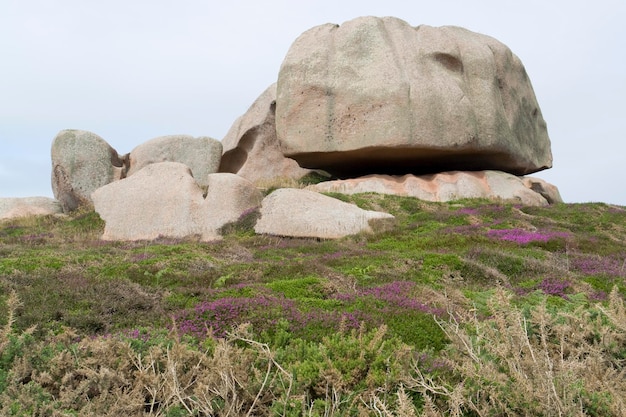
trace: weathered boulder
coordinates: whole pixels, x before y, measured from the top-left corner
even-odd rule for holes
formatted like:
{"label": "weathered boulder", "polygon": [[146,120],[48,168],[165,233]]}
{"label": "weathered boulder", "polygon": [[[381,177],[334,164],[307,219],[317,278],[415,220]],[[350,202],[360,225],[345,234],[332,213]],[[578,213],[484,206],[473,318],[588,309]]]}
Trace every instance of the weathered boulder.
{"label": "weathered boulder", "polygon": [[105,222],[103,240],[150,240],[160,237],[182,238],[187,236],[202,235],[202,231],[196,220],[196,215],[203,200],[203,191],[193,177],[189,168],[181,163],[166,162],[149,165],[132,176],[99,188],[92,194],[95,210]]}
{"label": "weathered boulder", "polygon": [[51,215],[58,215],[63,213],[63,209],[59,201],[48,197],[24,197],[22,198],[0,198],[0,220],[6,220],[21,217]]}
{"label": "weathered boulder", "polygon": [[340,25],[328,24],[314,27],[297,38],[286,55],[278,76],[276,107],[276,132],[285,156],[295,159],[302,167],[322,169],[343,178],[371,174],[419,174],[458,170],[502,170],[519,176],[551,167],[552,156],[546,127],[529,79],[521,62],[505,45],[490,37],[457,27],[412,26],[397,18],[360,17]]}
{"label": "weathered boulder", "polygon": [[308,190],[284,188],[275,191],[263,199],[260,211],[261,216],[255,226],[255,233],[294,237],[310,237],[330,239],[372,231],[370,221],[380,219],[385,220],[395,218],[390,214],[364,210],[354,205]]}
{"label": "weathered boulder", "polygon": [[236,120],[222,141],[223,151],[219,172],[228,172],[237,174],[257,184],[270,183],[277,180],[288,179],[298,180],[311,172],[309,169],[301,168],[295,160],[285,157],[281,150],[276,136],[275,119],[276,93],[276,84],[274,83],[264,91],[244,114]]}
{"label": "weathered boulder", "polygon": [[64,212],[69,212],[81,206],[91,204],[91,194],[97,189],[121,178],[123,174],[123,160],[113,148],[101,137],[91,132],[79,130],[61,130],[53,141],[51,149],[52,171],[52,188],[54,196],[61,204]]}
{"label": "weathered boulder", "polygon": [[195,138],[189,135],[170,135],[155,138],[141,144],[133,149],[129,155],[129,167],[126,176],[130,176],[150,164],[167,161],[183,163],[190,168],[196,181],[202,186],[207,186],[207,175],[218,172],[222,151],[222,144],[218,140],[208,137],[201,137]]}
{"label": "weathered boulder", "polygon": [[[544,206],[550,203],[561,201],[560,197],[549,200],[526,184],[527,180],[507,173],[496,171],[488,171],[468,172],[455,171],[436,174],[419,176],[409,175],[401,176],[373,175],[352,179],[323,182],[306,188],[319,192],[333,192],[347,194],[351,194],[371,192],[414,197],[422,200],[434,202],[443,202],[469,198],[484,198],[498,200],[504,200],[532,206]],[[558,196],[558,190],[550,184],[543,182],[545,188],[555,189]]]}
{"label": "weathered boulder", "polygon": [[252,183],[233,174],[208,174],[208,188],[206,200],[202,188],[194,178],[189,167],[179,162],[162,162],[149,165],[127,178],[107,185],[96,190],[92,196],[95,209],[106,223],[102,240],[151,240],[161,237],[176,238],[199,237],[202,241],[220,240],[220,228],[237,219],[242,213],[259,205],[262,198]]}
{"label": "weathered boulder", "polygon": [[260,206],[264,197],[252,182],[238,175],[230,173],[216,173],[209,175],[207,184],[208,188],[204,204],[203,202],[204,209],[200,223],[204,223],[208,229],[217,231],[227,224],[238,220],[242,214]]}
{"label": "weathered boulder", "polygon": [[549,183],[542,179],[534,177],[523,177],[523,182],[526,187],[540,194],[547,200],[549,204],[562,203],[563,200],[558,189],[555,185]]}

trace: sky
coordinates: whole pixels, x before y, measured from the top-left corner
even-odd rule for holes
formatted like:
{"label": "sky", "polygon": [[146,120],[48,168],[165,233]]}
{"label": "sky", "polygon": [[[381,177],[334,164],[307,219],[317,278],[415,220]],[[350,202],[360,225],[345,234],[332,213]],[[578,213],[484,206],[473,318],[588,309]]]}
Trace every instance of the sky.
{"label": "sky", "polygon": [[626,101],[626,0],[529,0],[426,0],[224,0],[0,0],[0,197],[53,196],[50,181],[50,148],[55,135],[63,129],[81,129],[97,133],[122,155],[152,138],[172,134],[208,136],[221,140],[233,123],[273,81],[291,44],[304,31],[325,23],[341,23],[360,16],[395,16],[414,26],[424,24],[432,26],[455,25],[494,37],[509,47],[523,62],[548,127],[555,167],[532,175],[557,185],[565,202],[601,202],[626,205]]}

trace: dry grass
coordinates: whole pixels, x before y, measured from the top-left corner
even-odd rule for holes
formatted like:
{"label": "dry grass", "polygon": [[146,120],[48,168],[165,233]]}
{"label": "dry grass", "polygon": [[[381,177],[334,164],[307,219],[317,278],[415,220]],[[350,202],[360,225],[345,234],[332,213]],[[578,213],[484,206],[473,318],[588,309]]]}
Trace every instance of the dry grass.
{"label": "dry grass", "polygon": [[[327,339],[322,344],[295,348],[304,355],[298,361],[301,367],[311,355],[320,357],[318,380],[303,385],[300,374],[307,369],[280,362],[268,344],[254,340],[247,325],[242,325],[223,339],[212,339],[201,349],[171,333],[159,343],[137,344],[131,340],[118,337],[80,338],[69,328],[45,340],[36,341],[28,336],[30,331],[15,336],[11,326],[19,301],[14,293],[7,298],[8,319],[0,334],[0,358],[14,352],[0,400],[0,412],[16,415],[64,415],[77,413],[82,416],[160,416],[183,415],[210,416],[315,415],[341,416],[350,414],[384,416],[626,416],[626,370],[624,361],[626,341],[626,307],[617,290],[613,291],[606,306],[583,310],[551,312],[545,303],[529,311],[513,306],[510,293],[498,288],[487,305],[492,314],[487,320],[481,320],[469,310],[458,307],[458,301],[467,304],[456,291],[450,299],[450,320],[438,322],[452,343],[444,353],[445,366],[439,370],[427,370],[417,361],[412,368],[402,365],[404,360],[414,355],[406,345],[389,345],[385,340],[385,326],[368,335],[363,331]],[[384,356],[387,371],[376,376],[369,367]],[[345,360],[356,361],[353,368],[345,368]],[[354,391],[364,380],[366,384],[358,391]],[[421,406],[416,405],[415,398],[421,398]]]}
{"label": "dry grass", "polygon": [[623,358],[626,339],[626,315],[622,299],[614,289],[608,306],[599,310],[580,309],[570,313],[562,311],[555,314],[548,311],[545,303],[527,314],[512,305],[510,294],[500,289],[488,304],[493,314],[491,320],[481,321],[474,316],[465,317],[472,326],[464,327],[456,317],[440,324],[454,346],[447,353],[448,363],[456,377],[449,379],[427,375],[417,366],[410,386],[423,394],[426,400],[425,416],[460,416],[470,412],[480,416],[626,416],[626,371]]}
{"label": "dry grass", "polygon": [[[273,401],[272,391],[276,385],[290,387],[292,376],[277,364],[267,346],[243,337],[245,330],[241,329],[229,340],[221,340],[209,349],[203,351],[196,349],[176,338],[164,345],[155,345],[142,352],[137,352],[129,342],[116,338],[90,338],[75,342],[76,334],[69,330],[45,343],[41,342],[29,347],[29,352],[16,359],[9,374],[7,387],[0,397],[0,413],[11,411],[21,416],[32,412],[36,415],[56,415],[58,409],[84,416],[140,416],[145,415],[158,416],[173,415],[211,415],[233,416],[270,415],[269,406]],[[36,357],[50,355],[51,346],[55,351],[43,368],[39,368]],[[237,342],[245,343],[245,347],[237,346]]]}
{"label": "dry grass", "polygon": [[16,311],[20,304],[19,300],[15,291],[11,291],[8,296],[6,302],[7,313],[6,314],[6,322],[0,330],[0,352],[3,352],[7,346],[9,342],[9,338],[13,331],[13,326],[16,320],[15,315]]}

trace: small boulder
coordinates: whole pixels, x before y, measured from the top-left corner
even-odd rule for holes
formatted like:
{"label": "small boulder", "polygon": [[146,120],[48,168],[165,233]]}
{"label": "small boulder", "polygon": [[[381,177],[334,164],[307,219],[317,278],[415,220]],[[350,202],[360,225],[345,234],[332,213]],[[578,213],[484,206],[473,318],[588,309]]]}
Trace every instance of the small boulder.
{"label": "small boulder", "polygon": [[63,209],[59,201],[48,197],[25,197],[23,198],[0,198],[0,220],[7,220],[22,217],[52,215],[59,215],[63,213]]}
{"label": "small boulder", "polygon": [[[545,206],[550,202],[540,193],[529,187],[525,179],[507,173],[496,171],[482,171],[474,172],[455,171],[429,175],[418,176],[410,175],[400,176],[378,175],[372,175],[346,180],[327,181],[307,187],[308,189],[319,192],[333,192],[347,194],[351,194],[371,192],[385,194],[414,197],[425,201],[438,202],[444,202],[469,198],[484,198],[498,200],[504,200],[531,206]],[[557,187],[550,185],[553,189]]]}
{"label": "small boulder", "polygon": [[547,129],[528,76],[520,60],[503,44],[493,38],[458,27],[411,26],[398,18],[360,17],[340,25],[326,24],[312,28],[297,38],[288,51],[278,74],[276,106],[276,132],[284,155],[297,161],[302,167],[324,170],[343,179],[370,174],[420,174],[458,170],[497,170],[523,175],[552,167],[552,157]]}
{"label": "small boulder", "polygon": [[534,177],[524,177],[523,182],[526,187],[540,194],[547,200],[549,204],[563,203],[563,200],[558,189],[555,185],[549,183],[542,179]]}
{"label": "small boulder", "polygon": [[129,155],[129,167],[126,176],[130,176],[139,171],[148,165],[166,161],[183,163],[189,167],[195,179],[202,186],[207,186],[207,175],[218,172],[222,151],[222,145],[218,140],[208,137],[201,137],[195,138],[189,135],[169,135],[155,138],[143,143],[132,150]]}
{"label": "small boulder", "polygon": [[339,238],[364,232],[372,232],[370,221],[381,219],[394,219],[392,215],[387,213],[364,210],[354,205],[308,190],[284,188],[275,191],[263,199],[260,211],[261,216],[255,226],[255,233],[293,237],[309,237],[327,239]]}
{"label": "small boulder", "polygon": [[267,184],[286,179],[298,180],[311,172],[309,169],[301,168],[295,160],[285,157],[281,150],[276,136],[275,117],[276,95],[276,84],[274,83],[263,92],[251,106],[244,115],[238,118],[222,140],[223,152],[219,171],[237,174],[257,184]]}
{"label": "small boulder", "polygon": [[95,191],[92,196],[95,210],[106,223],[102,240],[152,240],[160,237],[177,238],[197,237],[204,241],[221,240],[220,229],[228,223],[236,220],[246,211],[259,206],[262,196],[250,182],[233,174],[210,174],[207,178],[208,190],[206,200],[202,188],[194,178],[190,168],[180,162],[162,162],[151,164],[127,178],[107,185]]}
{"label": "small boulder", "polygon": [[101,137],[91,132],[79,130],[61,130],[53,141],[51,149],[52,171],[52,188],[54,196],[60,203],[65,213],[76,209],[81,206],[92,204],[91,195],[95,190],[105,185],[122,178],[124,167],[123,160],[113,148]]}

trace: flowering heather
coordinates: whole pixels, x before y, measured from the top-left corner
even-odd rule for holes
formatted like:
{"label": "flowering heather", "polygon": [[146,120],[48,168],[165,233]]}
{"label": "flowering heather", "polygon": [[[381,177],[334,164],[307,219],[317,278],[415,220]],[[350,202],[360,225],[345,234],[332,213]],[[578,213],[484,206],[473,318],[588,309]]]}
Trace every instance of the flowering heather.
{"label": "flowering heather", "polygon": [[527,244],[533,242],[546,242],[556,238],[565,238],[569,236],[569,234],[564,232],[551,232],[529,231],[522,229],[492,229],[487,232],[487,236],[501,240],[509,241],[521,244]]}
{"label": "flowering heather", "polygon": [[608,296],[608,295],[605,291],[599,290],[598,290],[591,292],[588,296],[589,300],[598,302],[607,300]]}
{"label": "flowering heather", "polygon": [[569,299],[566,293],[572,284],[566,280],[561,280],[549,279],[545,278],[537,287],[547,295],[557,296],[565,299]]}
{"label": "flowering heather", "polygon": [[252,207],[247,209],[241,213],[238,219],[238,221],[240,221],[244,219],[258,210],[258,207]]}
{"label": "flowering heather", "polygon": [[290,322],[297,323],[302,322],[302,318],[295,306],[293,301],[282,298],[281,299],[263,296],[253,298],[245,297],[238,298],[232,297],[221,298],[213,301],[200,303],[191,311],[186,312],[175,319],[181,333],[193,335],[197,337],[206,337],[209,332],[218,337],[224,337],[233,326],[247,321],[255,325],[260,325],[270,323],[277,323],[280,317],[288,317]]}
{"label": "flowering heather", "polygon": [[381,324],[381,314],[400,314],[411,311],[444,316],[445,311],[424,304],[411,296],[415,283],[404,281],[395,281],[381,286],[362,289],[355,294],[335,294],[334,299],[341,301],[347,306],[366,299],[366,307],[363,311],[357,308],[348,312],[330,311],[319,308],[299,308],[296,300],[268,295],[259,295],[252,297],[226,297],[211,301],[202,302],[193,308],[182,312],[174,317],[179,333],[203,338],[211,334],[217,337],[224,337],[236,325],[247,322],[259,331],[267,330],[276,327],[281,320],[287,321],[291,332],[295,334],[306,331],[311,327],[319,329],[336,330],[341,326],[347,329],[359,328],[361,322],[376,326]]}
{"label": "flowering heather", "polygon": [[337,294],[334,298],[348,302],[353,302],[359,298],[365,297],[384,302],[388,305],[382,310],[387,311],[391,308],[395,310],[400,309],[406,311],[413,311],[422,312],[430,314],[443,315],[444,311],[427,305],[417,300],[411,296],[411,292],[414,288],[416,283],[408,281],[396,281],[380,286],[361,289],[355,294]]}
{"label": "flowering heather", "polygon": [[429,353],[425,352],[421,352],[416,355],[414,361],[416,366],[423,371],[430,373],[440,372],[442,371],[446,372],[452,370],[451,364],[447,360],[438,358]]}
{"label": "flowering heather", "polygon": [[256,329],[260,331],[276,327],[281,320],[286,320],[290,326],[290,331],[296,333],[311,325],[319,328],[336,329],[341,324],[349,329],[359,327],[361,321],[370,319],[366,315],[360,312],[345,313],[318,309],[312,309],[305,312],[299,310],[295,301],[281,297],[275,297],[262,295],[254,297],[227,297],[208,302],[203,302],[197,305],[194,309],[185,311],[175,317],[178,329],[183,334],[188,334],[202,339],[210,334],[216,337],[224,337],[236,325],[248,322]]}
{"label": "flowering heather", "polygon": [[606,275],[620,277],[626,276],[626,253],[621,256],[579,256],[574,258],[571,262],[572,268],[587,275]]}
{"label": "flowering heather", "polygon": [[148,341],[152,336],[153,335],[149,332],[141,329],[134,328],[136,329],[129,329],[121,334],[127,338],[135,340]]}
{"label": "flowering heather", "polygon": [[332,260],[341,259],[346,257],[346,252],[342,251],[338,251],[328,254],[322,255],[322,258],[326,260]]}
{"label": "flowering heather", "polygon": [[[563,298],[564,299],[569,300],[568,294],[567,294],[571,287],[571,282],[567,280],[562,280],[550,278],[544,278],[541,282],[531,287],[522,288],[522,287],[513,288],[513,291],[519,296],[524,296],[534,291],[539,290],[545,294]],[[588,295],[590,300],[602,300],[606,299],[606,293],[602,291],[596,291]]]}
{"label": "flowering heather", "polygon": [[474,208],[465,207],[456,211],[456,213],[460,214],[469,215],[477,215],[481,212],[478,209]]}

